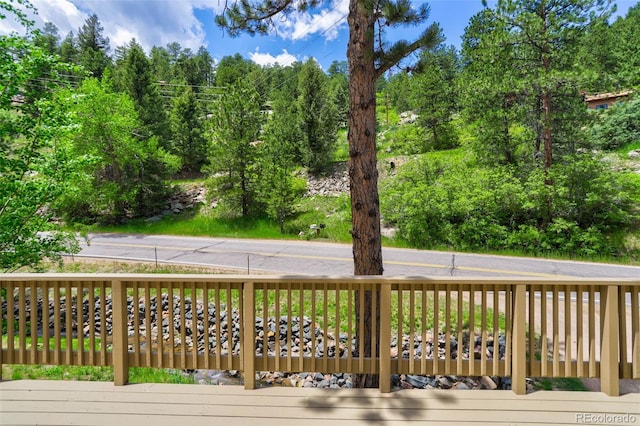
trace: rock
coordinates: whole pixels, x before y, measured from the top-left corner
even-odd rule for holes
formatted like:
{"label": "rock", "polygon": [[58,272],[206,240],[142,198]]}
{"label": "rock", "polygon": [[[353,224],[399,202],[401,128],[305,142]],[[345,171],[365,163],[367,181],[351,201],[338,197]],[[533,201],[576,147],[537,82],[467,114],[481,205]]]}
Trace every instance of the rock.
{"label": "rock", "polygon": [[481,388],[485,389],[494,390],[497,388],[497,384],[495,383],[493,379],[488,376],[482,376],[480,380],[480,382]]}
{"label": "rock", "polygon": [[637,150],[633,150],[628,153],[628,157],[631,159],[639,159],[640,157],[640,149],[635,149]]}
{"label": "rock", "polygon": [[461,390],[469,390],[470,388],[463,382],[457,382],[453,387],[454,389]]}

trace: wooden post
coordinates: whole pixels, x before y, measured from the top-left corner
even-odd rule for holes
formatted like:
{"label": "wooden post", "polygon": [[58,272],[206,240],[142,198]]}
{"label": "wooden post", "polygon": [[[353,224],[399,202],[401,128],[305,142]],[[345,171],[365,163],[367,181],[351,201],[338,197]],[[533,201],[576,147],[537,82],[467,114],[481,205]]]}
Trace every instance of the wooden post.
{"label": "wooden post", "polygon": [[526,284],[517,284],[515,288],[514,306],[512,311],[513,319],[513,328],[512,337],[513,341],[511,365],[512,377],[512,390],[515,394],[520,395],[526,394],[526,307],[525,303],[526,289]]}
{"label": "wooden post", "polygon": [[391,283],[387,281],[380,283],[378,288],[381,293],[380,296],[380,346],[379,350],[380,356],[379,381],[380,391],[383,393],[389,393],[391,390],[391,369],[390,363],[391,359],[389,345],[391,341]]}
{"label": "wooden post", "polygon": [[[243,328],[244,334],[242,337],[243,340],[242,355],[244,367],[244,386],[246,390],[250,390],[255,389],[255,335],[255,290],[253,282],[248,282],[243,285],[242,296],[244,300],[243,309]],[[266,347],[264,355],[266,358]],[[266,317],[264,320],[266,326]]]}
{"label": "wooden post", "polygon": [[601,340],[601,356],[600,371],[601,391],[610,396],[619,396],[620,391],[619,386],[619,364],[618,360],[619,350],[619,325],[618,286],[612,285],[602,288],[600,306],[601,311],[600,314],[604,317]]}
{"label": "wooden post", "polygon": [[128,337],[127,314],[127,303],[126,286],[120,281],[112,281],[112,303],[113,327],[112,331],[113,335],[113,353],[114,375],[114,383],[117,387],[128,383]]}

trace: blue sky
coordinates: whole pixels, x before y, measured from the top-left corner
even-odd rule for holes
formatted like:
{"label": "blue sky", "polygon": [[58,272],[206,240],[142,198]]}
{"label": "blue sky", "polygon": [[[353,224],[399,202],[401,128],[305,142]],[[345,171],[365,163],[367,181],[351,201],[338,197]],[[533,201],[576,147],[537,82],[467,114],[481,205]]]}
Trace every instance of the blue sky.
{"label": "blue sky", "polygon": [[[105,35],[109,37],[112,50],[116,47],[125,44],[134,37],[148,50],[154,45],[163,46],[174,41],[195,51],[204,44],[215,60],[237,53],[262,65],[277,63],[284,65],[296,60],[303,61],[312,56],[326,69],[334,60],[346,60],[347,28],[346,17],[349,0],[331,0],[331,6],[311,13],[293,16],[280,22],[276,32],[268,36],[244,36],[231,38],[214,25],[214,16],[221,11],[224,0],[31,0],[40,13],[34,18],[39,28],[46,22],[52,22],[58,26],[62,38],[71,30],[74,34],[92,12],[97,14],[104,28]],[[429,2],[431,13],[428,23],[438,22],[443,30],[447,44],[460,45],[460,39],[471,16],[482,9],[481,0],[433,0]],[[7,19],[0,21],[0,34],[19,29],[13,21]],[[412,28],[393,35],[409,40],[419,33],[422,28]],[[618,14],[624,15],[636,1],[620,0],[618,4]],[[488,1],[491,6],[496,1]]]}

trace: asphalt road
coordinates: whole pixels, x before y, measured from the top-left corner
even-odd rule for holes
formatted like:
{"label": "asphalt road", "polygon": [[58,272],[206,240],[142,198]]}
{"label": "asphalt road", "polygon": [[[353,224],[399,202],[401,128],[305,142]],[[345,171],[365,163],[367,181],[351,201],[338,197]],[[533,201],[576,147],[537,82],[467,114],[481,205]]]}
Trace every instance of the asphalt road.
{"label": "asphalt road", "polygon": [[[192,237],[113,234],[90,234],[88,242],[81,241],[81,252],[75,256],[140,261],[145,261],[226,268],[252,273],[331,275],[350,275],[354,272],[351,245],[311,241],[288,241]],[[549,277],[631,278],[640,279],[640,267],[597,263],[551,260],[531,258],[455,253],[393,248],[383,248],[384,274],[390,276],[462,276]]]}

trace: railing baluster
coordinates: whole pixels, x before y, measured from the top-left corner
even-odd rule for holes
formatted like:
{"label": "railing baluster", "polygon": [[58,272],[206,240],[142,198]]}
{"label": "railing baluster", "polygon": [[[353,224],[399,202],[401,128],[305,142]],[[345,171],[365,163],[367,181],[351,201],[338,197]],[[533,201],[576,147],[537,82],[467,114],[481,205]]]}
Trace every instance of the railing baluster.
{"label": "railing baluster", "polygon": [[[198,316],[197,312],[198,302],[196,285],[195,281],[191,283],[191,297],[192,301],[191,306],[191,317],[192,324],[191,328],[192,332],[192,356],[193,368],[196,369],[200,368],[198,365]],[[232,335],[232,330],[229,330],[229,337],[233,336]],[[229,321],[231,321],[231,317],[232,316],[228,315]],[[230,326],[233,324],[229,324]]]}
{"label": "railing baluster", "polygon": [[[379,306],[377,302],[378,300],[378,288],[376,284],[368,284],[371,294],[372,316],[371,321],[372,319],[372,336],[379,336],[378,326],[378,320],[379,316],[377,311]],[[377,347],[378,343],[376,338],[371,338],[371,359],[374,364],[373,364],[376,370],[379,365],[375,361],[378,356],[379,351]]]}
{"label": "railing baluster", "polygon": [[[508,360],[512,359],[512,345],[513,341],[512,336],[512,320],[513,316],[512,309],[514,301],[513,288],[512,284],[505,287],[505,295],[504,299],[505,311],[505,351],[503,363],[505,366],[505,370],[504,374],[509,377],[512,373],[511,364]],[[525,364],[523,368],[526,368],[526,354],[525,357]],[[526,309],[526,300],[525,305],[524,309]],[[526,296],[526,288],[525,290],[525,298]],[[525,314],[525,318],[527,318],[526,313]],[[526,348],[526,341],[525,343],[524,342]]]}
{"label": "railing baluster", "polygon": [[410,283],[409,288],[409,302],[410,306],[409,311],[409,369],[409,374],[416,374],[415,369],[415,302],[414,285]]}
{"label": "railing baluster", "polygon": [[[398,357],[399,363],[403,358],[403,346],[404,344],[403,339],[404,329],[403,331],[404,321],[404,309],[403,311],[404,299],[403,297],[404,293],[404,284],[400,283],[398,285],[398,300],[397,331],[397,347]],[[411,356],[409,353],[409,357]]]}
{"label": "railing baluster", "polygon": [[433,367],[433,375],[437,375],[441,373],[439,373],[439,314],[440,316],[439,307],[439,299],[440,293],[438,284],[435,284],[433,293],[434,293],[433,301],[434,305],[433,318],[434,318],[433,333],[433,345],[432,349]]}
{"label": "railing baluster", "polygon": [[[133,338],[134,349],[135,365],[137,367],[142,367],[141,358],[141,353],[140,330],[140,287],[139,289],[140,283],[136,282],[133,287],[133,325],[134,323]],[[173,319],[173,311],[171,317]]]}
{"label": "railing baluster", "polygon": [[89,352],[89,365],[93,366],[97,365],[96,357],[96,353],[95,328],[95,319],[96,317],[95,312],[96,294],[95,285],[93,281],[89,281],[87,285],[88,287],[88,295],[89,299],[88,308],[88,318],[89,316],[88,327],[89,331],[88,334],[90,351]]}
{"label": "railing baluster", "polygon": [[268,321],[270,313],[267,306],[268,298],[268,292],[267,283],[263,283],[263,306],[263,343],[262,370],[268,370],[268,358],[269,344],[268,331],[269,333],[268,325]]}
{"label": "railing baluster", "polygon": [[287,371],[293,371],[292,364],[292,328],[293,324],[292,307],[293,302],[291,282],[287,282],[287,338],[286,342],[287,360]]}
{"label": "railing baluster", "polygon": [[328,346],[329,342],[328,327],[328,312],[329,308],[328,303],[328,283],[325,281],[323,291],[323,322],[322,326],[323,340],[323,352],[322,371],[326,373],[328,369]]}
{"label": "railing baluster", "polygon": [[618,316],[619,322],[619,344],[620,350],[619,361],[621,368],[622,377],[630,377],[630,365],[628,364],[627,341],[627,326],[626,295],[626,287],[619,287],[618,297],[619,296],[618,306],[619,310]]}
{"label": "railing baluster", "polygon": [[30,298],[29,296],[30,324],[31,345],[30,358],[30,362],[33,366],[37,364],[37,356],[38,346],[37,342],[38,328],[38,300],[37,302],[38,296],[34,280],[29,283]]}
{"label": "railing baluster", "polygon": [[7,306],[7,348],[8,354],[7,359],[3,361],[8,364],[12,364],[16,362],[15,353],[15,293],[16,285],[11,282],[7,282],[6,288]]}
{"label": "railing baluster", "polygon": [[[174,282],[169,281],[167,285],[168,299],[168,310],[169,326],[168,330],[169,334],[169,368],[176,368],[175,351],[176,347],[175,336],[175,318],[174,295],[175,288],[174,286]],[[134,302],[134,306],[135,304],[138,302]],[[136,348],[136,353],[138,350]]]}
{"label": "railing baluster", "polygon": [[300,284],[299,293],[299,349],[298,370],[303,372],[304,358],[304,351],[305,347],[304,336],[304,311],[305,313],[304,305],[304,289],[302,284]]}
{"label": "railing baluster", "polygon": [[49,336],[50,332],[49,325],[49,286],[48,281],[44,281],[46,282],[41,283],[40,289],[42,296],[42,334],[43,344],[42,355],[42,364],[49,364],[50,339]]}
{"label": "railing baluster", "polygon": [[84,283],[81,281],[79,281],[76,290],[76,299],[77,303],[76,316],[77,352],[77,365],[81,366],[85,365],[84,358],[84,289]]}
{"label": "railing baluster", "polygon": [[187,345],[186,342],[186,305],[185,307],[186,298],[185,285],[182,281],[179,285],[179,289],[180,305],[179,309],[180,315],[180,369],[187,369],[186,360]]}
{"label": "railing baluster", "polygon": [[156,337],[157,353],[157,368],[164,368],[163,361],[163,352],[164,354],[163,345],[164,336],[163,329],[163,324],[164,320],[163,315],[164,310],[163,309],[162,284],[159,280],[155,285],[156,299],[156,321],[157,333]]}
{"label": "railing baluster", "polygon": [[639,287],[632,287],[631,294],[632,326],[633,339],[632,346],[632,379],[640,379],[640,306],[640,296]]}
{"label": "railing baluster", "polygon": [[474,377],[475,374],[475,287],[471,285],[469,293],[469,374]]}
{"label": "railing baluster", "polygon": [[109,364],[107,360],[107,348],[108,344],[107,337],[107,319],[106,315],[107,295],[107,286],[105,281],[100,281],[100,328],[101,350],[100,349],[101,357],[101,366],[106,366]]}
{"label": "railing baluster", "polygon": [[463,374],[463,355],[464,351],[463,340],[463,294],[462,287],[458,287],[457,300],[457,351],[456,358],[457,362],[456,369],[456,374]]}
{"label": "railing baluster", "polygon": [[19,312],[18,328],[19,336],[19,344],[18,348],[19,352],[18,357],[18,362],[21,364],[26,364],[26,359],[25,355],[26,351],[26,305],[25,286],[21,285],[19,288],[18,302]]}
{"label": "railing baluster", "polygon": [[334,339],[335,343],[334,362],[335,360],[334,367],[335,371],[338,372],[340,367],[340,318],[340,293],[341,283],[336,283],[335,298],[335,334]]}
{"label": "railing baluster", "polygon": [[452,374],[451,369],[451,303],[451,288],[447,285],[445,292],[445,369],[444,374]]}
{"label": "railing baluster", "polygon": [[426,346],[427,334],[427,292],[424,285],[422,286],[421,295],[421,370],[420,368],[421,374],[426,374],[426,368],[427,350]]}
{"label": "railing baluster", "polygon": [[[202,289],[203,317],[202,324],[203,322],[203,332],[204,330],[203,340],[204,368],[208,370],[212,369],[210,362],[210,338],[209,325],[210,321],[209,316],[209,298],[210,284],[209,282],[205,282]],[[242,321],[240,321],[241,334],[242,336]]]}
{"label": "railing baluster", "polygon": [[[359,309],[360,315],[358,327],[359,327],[359,331],[358,336],[364,336],[364,318],[363,311],[364,313],[365,297],[363,283],[359,283],[359,301],[356,303],[359,303]],[[358,355],[359,367],[358,372],[363,374],[364,370],[364,346],[360,341]]]}
{"label": "railing baluster", "polygon": [[481,293],[481,316],[482,314],[481,323],[481,364],[480,373],[482,376],[487,375],[487,337],[488,339],[487,330],[487,292],[486,285],[483,283]]}
{"label": "railing baluster", "polygon": [[350,372],[353,368],[352,364],[353,360],[353,350],[352,346],[353,342],[354,313],[353,309],[354,303],[354,293],[353,283],[350,281],[348,285],[348,320],[347,347],[347,367]]}
{"label": "railing baluster", "polygon": [[578,377],[585,377],[584,364],[583,366],[584,358],[584,331],[583,322],[584,318],[583,309],[584,305],[582,288],[578,285],[576,288],[576,347],[577,352],[576,355],[577,368],[576,373]]}
{"label": "railing baluster", "polygon": [[[217,285],[215,292],[215,315],[214,313],[215,321],[215,350],[216,368],[221,368],[221,352],[222,348],[221,337],[221,302],[220,293],[222,289],[220,285]],[[266,319],[265,322],[265,328],[264,332],[266,335]]]}
{"label": "railing baluster", "polygon": [[571,287],[567,286],[564,290],[564,297],[565,301],[564,308],[564,344],[565,348],[564,363],[565,364],[564,373],[565,377],[571,377],[572,361],[572,336],[571,329],[572,325],[571,294],[572,294]]}
{"label": "railing baluster", "polygon": [[596,338],[595,315],[595,286],[591,285],[589,289],[589,295],[588,306],[589,318],[588,322],[589,332],[589,377],[597,377],[596,366],[597,355],[596,352]]}
{"label": "railing baluster", "polygon": [[231,288],[231,283],[225,283],[227,298],[227,314],[228,338],[227,345],[228,349],[227,354],[227,364],[229,369],[233,368],[233,306],[233,302]]}

